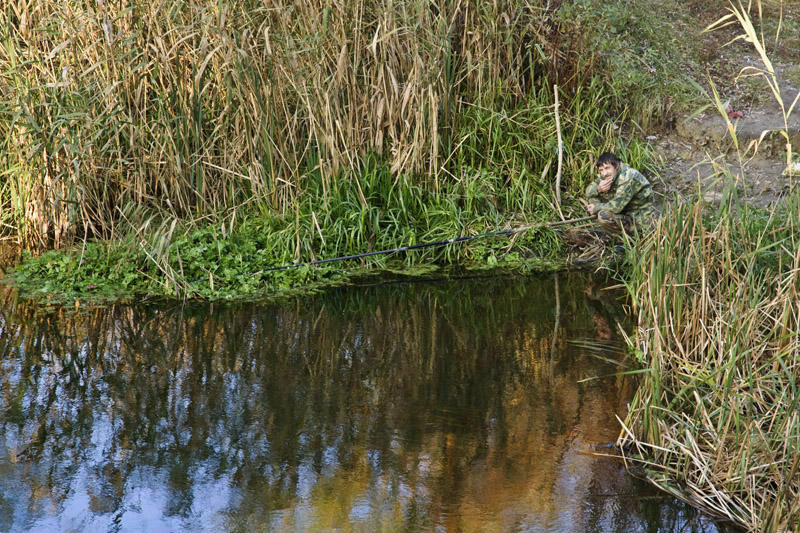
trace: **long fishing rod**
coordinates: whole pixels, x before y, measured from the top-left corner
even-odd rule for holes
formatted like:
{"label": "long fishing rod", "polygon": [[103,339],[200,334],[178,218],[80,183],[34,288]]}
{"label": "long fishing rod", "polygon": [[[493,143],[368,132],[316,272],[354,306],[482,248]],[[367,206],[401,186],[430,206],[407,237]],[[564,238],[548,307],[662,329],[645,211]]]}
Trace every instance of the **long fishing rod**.
{"label": "long fishing rod", "polygon": [[[475,239],[519,233],[526,231],[534,227],[551,227],[588,221],[594,219],[594,215],[578,218],[540,224],[529,225],[516,228],[512,228],[470,236],[459,237],[450,239],[376,251],[338,257],[290,264],[237,274],[237,276],[258,274],[308,266],[318,265],[328,263],[385,254],[401,252],[470,241]],[[206,277],[188,281],[188,283],[192,283],[205,280]]]}

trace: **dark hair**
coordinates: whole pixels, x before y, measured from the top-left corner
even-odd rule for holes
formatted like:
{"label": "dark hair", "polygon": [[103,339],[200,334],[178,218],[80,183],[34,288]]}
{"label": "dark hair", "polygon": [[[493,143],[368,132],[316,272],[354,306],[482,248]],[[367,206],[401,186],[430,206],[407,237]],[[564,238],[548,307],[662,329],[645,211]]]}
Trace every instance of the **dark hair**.
{"label": "dark hair", "polygon": [[607,163],[611,164],[615,167],[619,167],[620,161],[617,156],[613,153],[609,152],[603,152],[599,157],[597,161],[597,168]]}

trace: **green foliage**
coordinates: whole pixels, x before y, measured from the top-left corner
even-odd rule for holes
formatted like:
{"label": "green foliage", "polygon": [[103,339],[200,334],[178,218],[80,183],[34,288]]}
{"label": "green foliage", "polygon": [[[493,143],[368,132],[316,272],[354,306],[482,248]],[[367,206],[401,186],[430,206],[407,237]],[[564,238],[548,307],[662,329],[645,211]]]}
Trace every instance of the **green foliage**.
{"label": "green foliage", "polygon": [[695,44],[702,28],[689,23],[690,9],[684,2],[655,0],[610,2],[597,2],[593,0],[576,0],[560,11],[560,16],[581,21],[580,26],[587,34],[591,49],[597,55],[598,71],[603,72],[608,95],[612,97],[619,122],[631,119],[642,128],[646,129],[667,120],[674,104],[688,105],[697,103],[701,96],[690,81],[702,72]]}
{"label": "green foliage", "polygon": [[359,177],[348,175],[326,184],[319,175],[309,174],[304,183],[306,189],[293,214],[283,216],[251,215],[227,230],[225,225],[210,225],[203,228],[155,232],[144,242],[105,244],[90,243],[69,252],[51,251],[35,259],[29,255],[14,276],[18,285],[31,294],[57,295],[61,298],[105,298],[111,296],[155,295],[212,298],[240,298],[304,287],[312,289],[320,284],[337,284],[364,269],[398,269],[397,259],[401,258],[405,269],[426,264],[469,264],[476,268],[499,267],[550,269],[559,263],[560,239],[555,231],[536,229],[509,238],[486,238],[467,245],[455,244],[404,253],[401,257],[381,255],[352,261],[269,271],[275,267],[496,231],[511,222],[550,221],[553,213],[544,198],[548,186],[534,181],[508,186],[504,177],[485,168],[465,173],[461,180],[444,184],[436,193],[402,176],[396,178],[374,157],[366,157]]}
{"label": "green foliage", "polygon": [[94,243],[88,243],[85,247],[74,250],[74,254],[61,251],[49,251],[36,259],[25,251],[22,264],[15,269],[12,280],[30,296],[61,302],[87,296],[95,300],[112,300],[146,291],[148,287],[146,279],[142,277],[142,267],[147,264],[146,257],[142,254],[138,254],[126,247],[109,247]]}

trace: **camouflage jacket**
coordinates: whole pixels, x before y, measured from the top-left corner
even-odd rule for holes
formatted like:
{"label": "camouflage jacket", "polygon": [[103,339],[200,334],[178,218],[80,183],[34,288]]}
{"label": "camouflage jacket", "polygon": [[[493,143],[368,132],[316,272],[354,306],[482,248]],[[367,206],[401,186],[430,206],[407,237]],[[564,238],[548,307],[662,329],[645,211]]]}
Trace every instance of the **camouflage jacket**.
{"label": "camouflage jacket", "polygon": [[648,180],[638,171],[621,162],[618,171],[609,191],[601,194],[598,190],[598,186],[603,179],[598,178],[587,187],[585,192],[588,202],[595,205],[594,214],[606,210],[616,214],[624,214],[632,217],[637,225],[648,224],[652,221],[654,213],[652,188]]}

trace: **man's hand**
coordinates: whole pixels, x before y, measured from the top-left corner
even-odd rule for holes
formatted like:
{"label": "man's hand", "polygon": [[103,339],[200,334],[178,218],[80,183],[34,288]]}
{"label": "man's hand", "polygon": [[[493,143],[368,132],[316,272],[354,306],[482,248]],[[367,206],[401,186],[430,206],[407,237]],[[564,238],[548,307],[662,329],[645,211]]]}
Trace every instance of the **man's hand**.
{"label": "man's hand", "polygon": [[598,185],[597,190],[602,193],[608,192],[610,190],[614,177],[615,176],[612,176],[608,178],[601,181]]}

